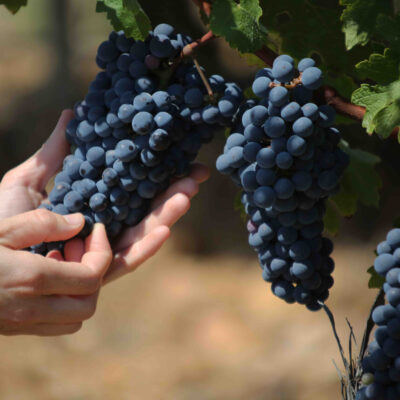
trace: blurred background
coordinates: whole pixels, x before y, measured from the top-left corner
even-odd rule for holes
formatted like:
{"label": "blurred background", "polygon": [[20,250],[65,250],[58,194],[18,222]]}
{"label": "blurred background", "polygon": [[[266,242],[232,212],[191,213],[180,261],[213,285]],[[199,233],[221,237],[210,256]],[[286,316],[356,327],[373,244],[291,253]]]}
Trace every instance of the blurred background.
{"label": "blurred background", "polygon": [[[204,147],[199,159],[212,169],[211,179],[203,185],[188,215],[173,228],[171,239],[159,253],[133,274],[103,288],[96,315],[75,335],[62,338],[0,337],[0,399],[5,400],[100,400],[104,399],[177,400],[262,400],[332,400],[340,398],[338,378],[332,360],[340,364],[339,355],[325,314],[308,312],[301,306],[287,305],[273,296],[263,279],[255,255],[248,246],[245,226],[232,204],[237,190],[229,179],[216,173],[213,163],[224,145],[222,132],[213,143]],[[32,0],[14,17],[4,7],[0,7],[0,176],[32,154],[50,134],[62,109],[70,107],[85,95],[89,83],[98,71],[94,61],[97,47],[111,29],[105,15],[95,13],[95,0]],[[357,125],[347,125],[343,129],[345,140],[381,155],[383,161],[379,168],[384,182],[380,211],[362,207],[355,217],[342,223],[341,232],[335,239],[336,282],[328,302],[336,317],[339,332],[345,344],[349,334],[345,318],[349,318],[360,343],[365,322],[376,291],[367,289],[368,276],[366,270],[373,262],[375,247],[391,226],[392,218],[397,217],[399,200],[399,145],[393,140],[386,143],[368,135]],[[220,40],[201,50],[199,58],[209,74],[219,73],[248,87],[257,68],[250,67]],[[165,21],[197,38],[204,32],[196,11],[187,0],[168,2],[147,0],[144,7],[154,24]]]}

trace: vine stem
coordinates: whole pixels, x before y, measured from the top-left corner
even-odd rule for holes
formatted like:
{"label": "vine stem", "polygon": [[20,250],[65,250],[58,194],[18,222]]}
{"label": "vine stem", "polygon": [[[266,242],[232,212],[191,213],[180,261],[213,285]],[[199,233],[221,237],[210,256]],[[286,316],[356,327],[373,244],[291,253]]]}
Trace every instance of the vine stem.
{"label": "vine stem", "polygon": [[[362,121],[366,111],[365,107],[359,106],[351,103],[351,101],[341,96],[337,91],[337,90],[330,86],[322,86],[318,92],[318,98],[331,106],[340,114],[360,122]],[[254,54],[268,65],[271,66],[278,54],[268,47],[264,45],[262,48],[254,52]],[[212,4],[207,0],[192,0],[207,17],[210,17]],[[399,134],[399,127],[396,127],[392,132],[390,136],[396,139]],[[394,0],[394,4],[397,5],[400,0]],[[207,33],[214,36],[211,30]]]}

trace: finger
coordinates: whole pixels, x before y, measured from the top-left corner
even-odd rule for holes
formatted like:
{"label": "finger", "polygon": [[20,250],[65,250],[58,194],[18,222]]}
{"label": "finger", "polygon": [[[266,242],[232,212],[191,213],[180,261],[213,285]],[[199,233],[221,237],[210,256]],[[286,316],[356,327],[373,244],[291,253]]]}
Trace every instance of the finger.
{"label": "finger", "polygon": [[180,178],[173,182],[169,188],[155,199],[152,203],[152,209],[154,209],[171,197],[177,193],[181,193],[185,194],[190,198],[194,197],[198,193],[199,189],[199,184],[205,182],[209,177],[210,173],[209,169],[205,165],[198,163],[193,163],[192,166],[191,172],[188,177]]}
{"label": "finger", "polygon": [[[198,183],[202,183],[206,181],[209,177],[210,175],[210,171],[208,167],[203,164],[199,163],[192,163],[191,166],[190,174],[187,176],[192,178]],[[174,178],[172,181],[173,183],[183,178]]]}
{"label": "finger", "polygon": [[190,201],[188,197],[182,193],[178,193],[162,204],[155,210],[151,212],[148,216],[137,225],[131,228],[125,230],[114,246],[114,251],[121,251],[131,245],[133,241],[142,239],[144,237],[156,228],[160,226],[165,226],[170,227],[176,223],[184,214],[186,214],[190,207]]}
{"label": "finger", "polygon": [[47,336],[58,336],[76,333],[76,332],[80,330],[82,326],[82,322],[77,323],[65,324],[36,324],[31,326],[15,328],[14,330],[10,330],[2,334],[7,336],[16,335],[24,335]]}
{"label": "finger", "polygon": [[[100,266],[94,265],[88,266],[82,263],[69,262],[41,256],[24,251],[17,251],[6,248],[2,249],[2,263],[5,267],[0,270],[0,279],[5,286],[14,287],[17,292],[28,296],[51,295],[90,295],[97,292],[101,285],[103,276],[105,271],[101,261]],[[107,256],[108,266],[111,262],[111,256]]]}
{"label": "finger", "polygon": [[85,253],[82,258],[82,263],[92,270],[95,274],[100,276],[104,276],[111,263],[113,256],[112,250],[109,242],[107,236],[105,228],[103,224],[96,223],[92,232],[85,240]]}
{"label": "finger", "polygon": [[190,175],[197,183],[202,183],[206,181],[209,177],[210,175],[210,171],[208,167],[202,164],[198,163],[194,163],[193,165],[192,163],[192,169]]}
{"label": "finger", "polygon": [[167,190],[155,198],[151,205],[151,209],[154,210],[158,208],[158,207],[176,194],[181,193],[187,196],[189,199],[193,197],[198,193],[199,189],[199,185],[194,179],[190,177],[185,177],[187,178],[182,178],[177,181],[170,186]]}
{"label": "finger", "polygon": [[44,296],[14,296],[13,301],[13,309],[18,310],[18,312],[13,313],[13,318],[9,323],[10,326],[27,326],[40,323],[53,324],[65,324],[81,322],[90,318],[94,315],[96,308],[98,296],[98,292],[87,296],[60,296],[56,295]]}
{"label": "finger", "polygon": [[82,328],[83,322],[67,324],[38,324],[32,327],[31,334],[38,336],[54,336],[69,335],[78,332]]}
{"label": "finger", "polygon": [[103,284],[107,283],[135,270],[140,265],[157,252],[163,245],[170,235],[170,231],[168,227],[164,226],[161,226],[155,229],[142,239],[135,243],[124,251],[116,254],[110,267],[103,279]]}
{"label": "finger", "polygon": [[56,295],[35,297],[35,299],[29,299],[31,310],[31,323],[41,323],[62,324],[79,323],[92,317],[95,314],[99,291],[95,292],[97,293],[85,296],[60,296]]}
{"label": "finger", "polygon": [[18,183],[20,185],[34,188],[37,192],[43,192],[49,180],[60,168],[64,158],[70,151],[70,147],[65,136],[65,131],[68,123],[73,117],[73,110],[64,110],[62,113],[54,130],[50,136],[40,149],[36,153],[23,163],[12,170],[4,177],[3,183],[14,185]]}
{"label": "finger", "polygon": [[51,250],[50,252],[46,254],[47,259],[48,258],[51,258],[58,261],[64,261],[64,258],[60,251],[56,250]]}
{"label": "finger", "polygon": [[0,245],[15,249],[20,249],[44,242],[49,242],[65,240],[71,238],[81,231],[85,222],[83,215],[79,213],[62,216],[44,209],[39,209],[17,215],[0,221]]}
{"label": "finger", "polygon": [[67,242],[66,243],[64,247],[64,256],[66,261],[79,262],[81,262],[83,256],[85,252],[85,248],[84,243],[81,239],[74,239]]}

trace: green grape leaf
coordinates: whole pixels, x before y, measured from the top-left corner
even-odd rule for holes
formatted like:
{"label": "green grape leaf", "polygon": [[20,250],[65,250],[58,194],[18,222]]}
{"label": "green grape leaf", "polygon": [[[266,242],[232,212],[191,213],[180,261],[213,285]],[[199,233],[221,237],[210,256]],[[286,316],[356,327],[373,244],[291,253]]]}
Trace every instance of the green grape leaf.
{"label": "green grape leaf", "polygon": [[357,193],[353,191],[351,179],[351,174],[346,170],[342,178],[340,189],[339,193],[331,197],[330,200],[335,204],[337,209],[341,216],[348,217],[354,215],[357,210],[358,197]]}
{"label": "green grape leaf", "polygon": [[[324,74],[324,83],[336,87],[343,96],[350,97],[352,92],[359,86],[353,83],[354,66],[358,61],[367,58],[372,51],[371,44],[364,47],[359,46],[350,51],[346,51],[345,44],[345,36],[343,32],[340,17],[342,11],[339,7],[330,5],[328,1],[306,0],[282,0],[276,1],[260,0],[263,10],[262,22],[268,30],[268,38],[272,43],[267,45],[279,52],[288,54],[297,60],[306,57],[314,57]],[[327,43],[335,43],[331,46],[327,46]],[[318,29],[314,28],[318,25]]]}
{"label": "green grape leaf", "polygon": [[392,50],[388,48],[384,50],[384,55],[375,53],[371,54],[368,60],[364,60],[356,65],[356,69],[361,79],[370,79],[380,84],[384,85],[389,84],[400,77],[400,57],[394,54]]}
{"label": "green grape leaf", "polygon": [[26,6],[28,0],[0,0],[0,5],[4,5],[12,14],[16,14],[22,6]]}
{"label": "green grape leaf", "polygon": [[341,214],[347,216],[354,214],[356,200],[367,206],[379,207],[379,200],[380,198],[379,191],[382,186],[381,178],[375,169],[375,165],[380,162],[380,158],[373,154],[359,149],[353,149],[349,147],[348,143],[342,140],[340,144],[341,149],[345,151],[350,156],[350,162],[343,177],[341,189],[338,195],[334,196],[333,200],[337,206]]}
{"label": "green grape leaf", "polygon": [[380,289],[382,288],[384,283],[385,283],[385,278],[379,275],[375,270],[373,266],[372,266],[366,271],[371,275],[368,283],[368,287],[372,289]]}
{"label": "green grape leaf", "polygon": [[[328,71],[324,71],[324,84],[334,87],[342,96],[346,97],[350,97],[353,91],[354,91],[359,87],[354,82],[352,78],[344,74],[340,74],[339,76],[335,76]],[[338,114],[337,118],[341,116]],[[354,123],[354,120],[351,121]]]}
{"label": "green grape leaf", "polygon": [[374,131],[384,138],[388,138],[395,127],[400,126],[400,79],[386,86],[376,85],[362,84],[360,88],[355,91],[352,96],[352,103],[366,107],[366,112],[364,116],[362,125],[366,128],[368,133],[372,134]]}
{"label": "green grape leaf", "polygon": [[151,24],[149,19],[137,0],[97,0],[96,12],[105,12],[113,27],[116,31],[120,30],[124,30],[126,36],[134,38],[136,40],[144,40],[147,36],[150,29],[151,31]]}
{"label": "green grape leaf", "polygon": [[387,15],[382,14],[378,16],[377,21],[376,30],[379,35],[390,44],[391,49],[395,52],[400,55],[400,13],[394,18]]}
{"label": "green grape leaf", "polygon": [[252,52],[261,48],[265,41],[267,32],[263,25],[260,24],[259,20],[262,15],[262,9],[259,4],[259,0],[240,0],[240,3],[233,0],[214,0],[212,10],[210,17],[210,29],[217,35],[225,38],[232,48],[238,49],[241,52]]}
{"label": "green grape leaf", "polygon": [[326,204],[326,211],[324,217],[324,227],[325,231],[326,231],[332,235],[336,235],[338,233],[340,224],[340,217],[333,204],[330,200]]}
{"label": "green grape leaf", "polygon": [[347,49],[350,49],[359,44],[363,45],[367,44],[373,34],[374,33],[378,15],[382,13],[387,14],[391,12],[391,1],[387,0],[340,0],[340,4],[345,7],[342,14],[341,19],[343,23],[342,29],[345,34],[345,41]]}

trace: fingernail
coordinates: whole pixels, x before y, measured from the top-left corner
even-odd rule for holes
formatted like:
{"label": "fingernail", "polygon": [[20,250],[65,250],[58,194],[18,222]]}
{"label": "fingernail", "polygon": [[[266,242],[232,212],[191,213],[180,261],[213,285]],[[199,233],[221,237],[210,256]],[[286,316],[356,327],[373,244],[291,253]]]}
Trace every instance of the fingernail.
{"label": "fingernail", "polygon": [[78,226],[82,224],[83,220],[83,215],[79,213],[77,213],[73,214],[65,215],[64,217],[67,222],[68,223],[73,226]]}

